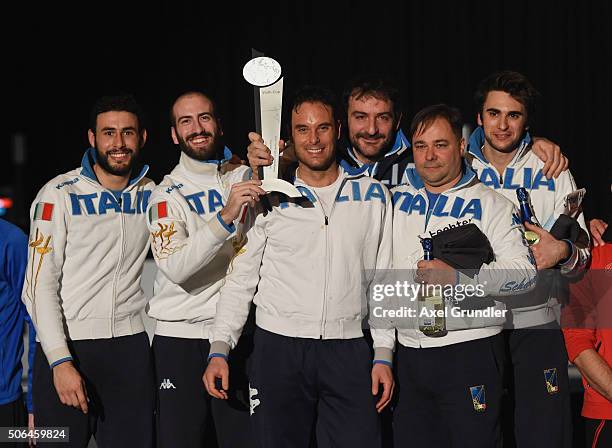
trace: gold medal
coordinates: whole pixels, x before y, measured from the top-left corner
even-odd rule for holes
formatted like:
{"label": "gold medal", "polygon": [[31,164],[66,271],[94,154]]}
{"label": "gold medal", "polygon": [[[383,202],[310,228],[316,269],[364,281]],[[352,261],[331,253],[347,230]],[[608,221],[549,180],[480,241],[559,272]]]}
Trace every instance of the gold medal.
{"label": "gold medal", "polygon": [[539,242],[540,238],[538,234],[532,231],[524,231],[524,236],[529,246],[537,244]]}

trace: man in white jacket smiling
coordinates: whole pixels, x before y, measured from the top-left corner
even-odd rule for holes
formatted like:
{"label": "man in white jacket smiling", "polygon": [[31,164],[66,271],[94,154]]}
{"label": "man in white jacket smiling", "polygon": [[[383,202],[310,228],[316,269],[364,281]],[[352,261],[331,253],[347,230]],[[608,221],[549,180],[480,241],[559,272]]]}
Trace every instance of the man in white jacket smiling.
{"label": "man in white jacket smiling", "polygon": [[132,96],[103,97],[93,106],[88,136],[91,147],[84,154],[81,167],[56,177],[41,189],[32,205],[28,266],[23,292],[23,298],[36,328],[39,340],[34,361],[33,396],[36,425],[40,427],[69,427],[69,447],[86,447],[93,432],[99,447],[151,447],[153,442],[153,377],[149,342],[141,316],[146,300],[140,284],[144,261],[149,248],[144,211],[155,183],[145,177],[148,166],[137,169],[138,157],[147,137],[140,108]]}
{"label": "man in white jacket smiling", "polygon": [[174,102],[171,109],[172,139],[181,149],[179,164],[164,179],[152,195],[148,210],[148,220],[152,249],[158,268],[153,297],[149,304],[148,313],[156,322],[153,350],[158,399],[156,417],[157,447],[202,447],[210,436],[205,433],[208,417],[212,413],[219,447],[247,446],[252,438],[248,410],[248,383],[244,371],[251,344],[248,337],[232,355],[232,373],[234,380],[229,402],[211,401],[201,381],[210,347],[209,338],[220,289],[233,256],[243,245],[242,223],[238,222],[244,204],[251,203],[264,193],[258,186],[261,182],[248,180],[250,170],[238,161],[231,161],[232,153],[220,142],[223,133],[217,108],[210,96],[193,90],[180,95]]}
{"label": "man in white jacket smiling", "polygon": [[[236,346],[252,300],[257,306],[254,350],[250,374],[251,412],[256,434],[262,447],[307,446],[316,426],[318,446],[363,447],[380,447],[380,425],[377,415],[388,403],[392,393],[391,355],[393,347],[393,330],[373,330],[374,358],[363,336],[362,320],[367,313],[366,289],[372,280],[374,269],[388,269],[391,259],[391,207],[389,193],[380,182],[364,176],[350,176],[338,166],[335,156],[339,127],[332,97],[327,91],[315,88],[305,88],[297,94],[291,106],[291,131],[299,163],[294,182],[304,196],[294,201],[272,194],[273,210],[266,214],[259,211],[246,235],[248,240],[243,252],[238,255],[222,289],[211,337],[210,363],[203,379],[210,394],[225,400],[230,381],[226,359],[229,349]],[[216,378],[222,380],[220,389],[215,383]]]}
{"label": "man in white jacket smiling", "polygon": [[[394,188],[393,269],[416,270],[417,281],[433,285],[449,285],[453,287],[471,285],[491,296],[511,295],[533,288],[536,271],[532,256],[522,235],[522,225],[513,217],[517,209],[510,201],[479,182],[462,157],[466,141],[461,136],[461,117],[458,111],[445,105],[426,107],[415,115],[410,130],[416,169],[407,171],[408,184]],[[502,388],[503,339],[501,333],[504,320],[502,304],[489,299],[492,318],[468,321],[463,328],[449,311],[446,320],[447,335],[430,338],[419,330],[418,318],[398,320],[397,378],[400,391],[393,421],[395,445],[472,447],[490,448],[500,442],[499,418]],[[448,229],[467,231],[468,226],[475,227],[486,237],[493,253],[492,261],[483,263],[472,278],[457,271],[441,259],[424,261],[420,238],[433,238]],[[474,294],[475,305],[482,305],[486,299]]]}

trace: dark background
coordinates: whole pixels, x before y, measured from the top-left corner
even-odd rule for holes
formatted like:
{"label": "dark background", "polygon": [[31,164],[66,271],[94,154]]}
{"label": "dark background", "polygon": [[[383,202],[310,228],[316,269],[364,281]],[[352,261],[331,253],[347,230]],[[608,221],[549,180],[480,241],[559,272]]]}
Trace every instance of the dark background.
{"label": "dark background", "polygon": [[[460,107],[467,121],[474,123],[473,92],[479,80],[497,69],[513,69],[524,72],[541,92],[544,100],[532,123],[533,133],[556,141],[570,160],[570,166],[579,186],[587,187],[586,216],[609,216],[611,169],[608,138],[611,71],[609,67],[611,3],[606,1],[540,1],[526,0],[474,2],[408,1],[403,2],[330,0],[323,2],[201,2],[96,3],[86,6],[37,5],[21,2],[4,20],[4,111],[0,186],[12,186],[17,205],[9,218],[27,227],[27,209],[39,188],[51,178],[76,167],[87,144],[86,134],[90,107],[98,96],[119,91],[133,92],[145,107],[150,119],[145,158],[151,167],[150,176],[157,182],[178,162],[178,150],[171,144],[167,111],[174,96],[187,88],[206,88],[219,97],[227,144],[242,156],[254,122],[252,89],[240,76],[253,46],[278,60],[284,69],[286,95],[302,83],[322,83],[340,91],[347,78],[364,71],[385,73],[396,77],[405,97],[403,127],[407,129],[411,116],[423,106],[441,101]],[[11,162],[11,135],[18,132],[26,136],[27,163],[21,171]]]}

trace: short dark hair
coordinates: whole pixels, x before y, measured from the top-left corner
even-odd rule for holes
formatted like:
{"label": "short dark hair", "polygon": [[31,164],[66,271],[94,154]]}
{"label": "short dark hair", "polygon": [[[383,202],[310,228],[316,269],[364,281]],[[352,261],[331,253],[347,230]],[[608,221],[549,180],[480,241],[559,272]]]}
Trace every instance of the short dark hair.
{"label": "short dark hair", "polygon": [[200,90],[194,89],[192,90],[188,90],[175,97],[171,104],[169,113],[170,119],[170,125],[175,128],[176,124],[176,118],[173,111],[174,106],[178,101],[184,97],[193,95],[197,95],[207,99],[211,102],[215,118],[219,121],[220,120],[219,113],[216,100],[215,100],[214,96],[207,92]]}
{"label": "short dark hair", "polygon": [[536,104],[540,96],[540,94],[531,83],[526,76],[518,72],[506,70],[494,73],[488,76],[481,81],[478,86],[474,96],[474,101],[477,108],[477,112],[481,115],[488,94],[492,91],[502,91],[507,93],[522,104],[527,110],[528,117],[532,116],[535,110]]}
{"label": "short dark hair", "polygon": [[316,86],[304,86],[296,91],[293,96],[292,100],[290,103],[290,111],[292,112],[304,103],[310,102],[311,103],[320,103],[330,108],[331,109],[334,122],[338,122],[339,116],[338,118],[337,102],[336,98],[332,91],[324,87]]}
{"label": "short dark hair", "polygon": [[346,86],[343,95],[343,105],[345,109],[345,113],[348,113],[348,105],[351,97],[359,99],[365,96],[371,96],[380,100],[390,101],[393,106],[393,112],[396,120],[399,118],[402,110],[401,97],[400,91],[390,78],[384,76],[372,74],[364,74],[350,80]]}
{"label": "short dark hair", "polygon": [[457,108],[444,104],[437,104],[435,105],[427,106],[416,113],[410,125],[410,140],[412,141],[415,135],[419,130],[423,131],[429,128],[437,118],[441,118],[446,120],[450,125],[453,132],[459,141],[462,137],[462,128],[463,122],[461,112]]}
{"label": "short dark hair", "polygon": [[95,132],[98,115],[110,111],[122,111],[132,113],[137,117],[139,129],[141,133],[146,127],[146,120],[144,112],[142,108],[132,94],[126,94],[122,93],[117,95],[103,96],[96,101],[91,109],[89,126],[90,130]]}

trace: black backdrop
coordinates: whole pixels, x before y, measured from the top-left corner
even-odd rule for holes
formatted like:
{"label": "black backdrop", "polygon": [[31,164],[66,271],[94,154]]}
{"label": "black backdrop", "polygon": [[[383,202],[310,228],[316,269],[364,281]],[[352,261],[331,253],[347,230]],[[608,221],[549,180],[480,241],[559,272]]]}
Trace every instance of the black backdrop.
{"label": "black backdrop", "polygon": [[6,126],[2,126],[2,148],[9,148],[11,135],[19,131],[27,137],[28,156],[24,180],[17,176],[8,151],[3,149],[0,186],[22,181],[18,189],[28,206],[39,188],[50,178],[77,166],[85,146],[89,107],[99,95],[120,91],[133,92],[148,111],[150,140],[145,148],[145,159],[151,166],[150,176],[157,181],[174,166],[179,156],[169,137],[168,109],[171,99],[184,88],[206,88],[215,93],[221,104],[227,144],[242,155],[247,142],[246,134],[253,126],[253,94],[240,74],[253,46],[278,60],[284,68],[286,94],[301,83],[323,83],[339,91],[347,78],[361,71],[388,73],[397,79],[404,95],[404,129],[415,111],[428,104],[442,101],[460,107],[467,121],[474,122],[472,93],[479,79],[497,69],[514,69],[526,73],[543,95],[542,104],[532,123],[533,132],[561,144],[578,184],[587,187],[587,216],[607,216],[610,209],[611,159],[609,155],[609,93],[611,42],[608,30],[612,7],[609,1],[454,1],[409,1],[403,2],[334,0],[311,2],[200,2],[97,3],[67,8],[55,3],[44,7],[22,2],[4,20],[4,105]]}

